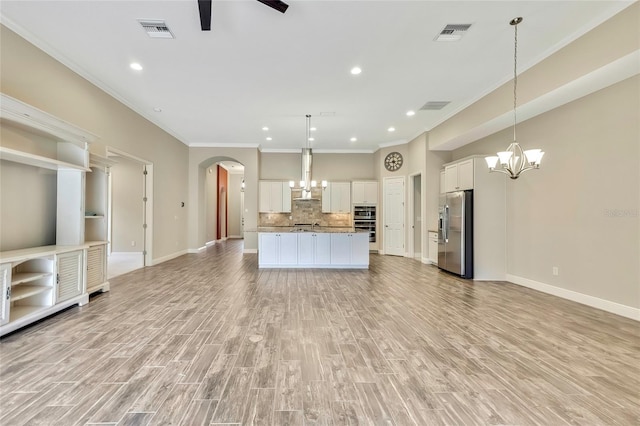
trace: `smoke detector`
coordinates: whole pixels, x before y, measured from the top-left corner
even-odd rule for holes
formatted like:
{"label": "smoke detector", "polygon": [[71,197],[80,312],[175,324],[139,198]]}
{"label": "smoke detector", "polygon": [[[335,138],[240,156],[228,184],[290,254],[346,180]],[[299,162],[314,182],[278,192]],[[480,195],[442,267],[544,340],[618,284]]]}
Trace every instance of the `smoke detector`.
{"label": "smoke detector", "polygon": [[434,41],[443,42],[459,41],[463,36],[467,32],[471,26],[471,24],[447,24],[434,39]]}
{"label": "smoke detector", "polygon": [[419,109],[422,110],[440,110],[450,103],[450,101],[430,101],[426,103]]}
{"label": "smoke detector", "polygon": [[150,38],[154,38],[173,39],[175,38],[173,34],[168,27],[164,21],[160,20],[137,20]]}

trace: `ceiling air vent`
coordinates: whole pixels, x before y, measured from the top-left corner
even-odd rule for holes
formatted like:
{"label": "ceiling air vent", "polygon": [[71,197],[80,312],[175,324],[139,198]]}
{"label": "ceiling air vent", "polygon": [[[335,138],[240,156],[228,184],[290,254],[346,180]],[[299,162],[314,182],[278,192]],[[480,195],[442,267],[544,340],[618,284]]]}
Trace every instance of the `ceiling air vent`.
{"label": "ceiling air vent", "polygon": [[169,29],[164,21],[158,20],[137,20],[141,25],[150,38],[158,38],[171,39],[175,38],[171,31]]}
{"label": "ceiling air vent", "polygon": [[459,41],[462,37],[469,29],[471,26],[471,24],[447,24],[443,29],[434,39],[436,41],[441,41],[445,42],[454,41]]}
{"label": "ceiling air vent", "polygon": [[422,110],[440,110],[450,103],[450,101],[430,101],[426,103],[419,109]]}

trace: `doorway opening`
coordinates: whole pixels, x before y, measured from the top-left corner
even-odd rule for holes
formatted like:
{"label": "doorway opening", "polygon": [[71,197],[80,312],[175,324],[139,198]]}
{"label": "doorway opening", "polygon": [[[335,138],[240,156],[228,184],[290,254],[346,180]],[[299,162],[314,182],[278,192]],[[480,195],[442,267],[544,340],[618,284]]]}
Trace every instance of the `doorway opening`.
{"label": "doorway opening", "polygon": [[408,234],[409,240],[409,256],[416,259],[421,260],[423,252],[423,237],[422,202],[422,177],[420,173],[409,176],[409,189],[408,193],[409,197],[409,215],[410,229]]}
{"label": "doorway opening", "polygon": [[221,241],[231,238],[242,239],[244,234],[243,228],[244,222],[243,189],[244,177],[244,166],[235,160],[226,158],[212,158],[210,165],[206,167],[205,190],[205,212],[206,246],[214,245],[216,241]]}
{"label": "doorway opening", "polygon": [[108,246],[107,269],[109,278],[147,266],[152,265],[152,256],[153,166],[150,162],[114,148],[108,147],[107,151],[108,157],[114,160],[115,164],[110,168],[108,183]]}

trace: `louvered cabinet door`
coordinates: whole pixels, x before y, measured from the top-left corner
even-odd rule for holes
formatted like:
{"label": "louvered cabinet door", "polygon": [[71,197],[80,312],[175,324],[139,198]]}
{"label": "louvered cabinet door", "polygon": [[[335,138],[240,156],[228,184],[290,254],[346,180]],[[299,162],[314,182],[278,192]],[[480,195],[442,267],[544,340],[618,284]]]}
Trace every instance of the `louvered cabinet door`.
{"label": "louvered cabinet door", "polygon": [[87,254],[87,289],[91,289],[104,283],[105,279],[105,245],[97,245],[89,248]]}
{"label": "louvered cabinet door", "polygon": [[83,278],[82,274],[83,270],[83,251],[81,250],[61,254],[57,256],[56,296],[56,304],[80,295],[83,293]]}

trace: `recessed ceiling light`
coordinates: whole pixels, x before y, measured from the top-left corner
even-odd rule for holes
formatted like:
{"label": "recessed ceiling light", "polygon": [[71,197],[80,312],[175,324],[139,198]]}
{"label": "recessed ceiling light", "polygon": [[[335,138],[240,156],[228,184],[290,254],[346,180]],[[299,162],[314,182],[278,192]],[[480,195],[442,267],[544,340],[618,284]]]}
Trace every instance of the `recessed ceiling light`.
{"label": "recessed ceiling light", "polygon": [[350,140],[352,142],[356,142],[357,140],[357,138],[355,137],[351,137]]}
{"label": "recessed ceiling light", "polygon": [[350,72],[351,72],[352,75],[359,75],[362,71],[362,69],[361,68],[356,66],[357,67],[353,67]]}
{"label": "recessed ceiling light", "polygon": [[388,130],[390,132],[394,132],[396,129],[393,127],[389,127]]}
{"label": "recessed ceiling light", "polygon": [[156,107],[152,109],[154,110],[152,111],[158,112],[162,112],[162,109],[160,107]]}
{"label": "recessed ceiling light", "polygon": [[308,140],[312,142],[312,141],[316,140],[312,137],[311,136]]}
{"label": "recessed ceiling light", "polygon": [[130,66],[133,70],[140,71],[143,69],[142,65],[138,63],[134,62],[135,63],[131,63]]}
{"label": "recessed ceiling light", "polygon": [[263,132],[264,131],[268,131],[269,129],[269,128],[265,126],[266,127],[262,127]]}
{"label": "recessed ceiling light", "polygon": [[272,139],[272,137],[267,137],[266,139],[267,141],[271,141]]}
{"label": "recessed ceiling light", "polygon": [[312,132],[317,130],[317,128],[316,127],[312,127],[311,126],[310,131],[312,131]]}
{"label": "recessed ceiling light", "polygon": [[406,115],[409,116],[413,116],[415,115],[415,111],[411,110],[410,110],[406,112]]}

